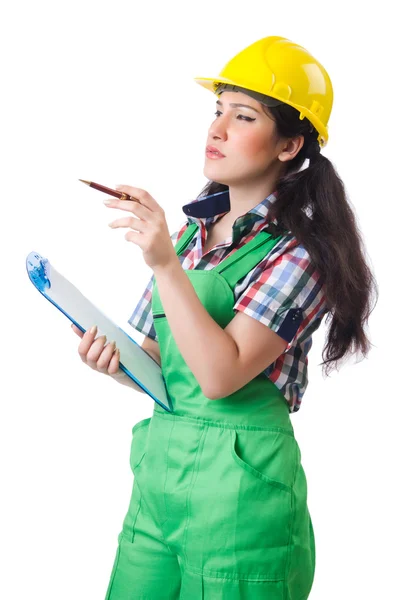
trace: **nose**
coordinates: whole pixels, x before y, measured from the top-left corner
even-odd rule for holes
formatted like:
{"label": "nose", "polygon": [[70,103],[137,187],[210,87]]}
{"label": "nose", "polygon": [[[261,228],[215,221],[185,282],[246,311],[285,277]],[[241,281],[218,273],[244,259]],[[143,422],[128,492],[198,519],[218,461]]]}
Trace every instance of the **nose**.
{"label": "nose", "polygon": [[227,125],[225,120],[222,120],[222,116],[218,116],[211,125],[209,129],[209,137],[213,139],[223,139],[223,140],[227,139]]}

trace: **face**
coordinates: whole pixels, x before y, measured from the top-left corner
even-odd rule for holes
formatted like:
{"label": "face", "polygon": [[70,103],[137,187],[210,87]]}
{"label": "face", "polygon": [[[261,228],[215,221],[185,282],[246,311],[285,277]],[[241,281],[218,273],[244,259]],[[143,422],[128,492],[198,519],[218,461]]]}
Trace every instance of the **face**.
{"label": "face", "polygon": [[[235,183],[249,182],[262,176],[277,159],[282,147],[275,137],[275,122],[268,116],[260,103],[242,92],[224,91],[219,98],[215,95],[215,104],[216,116],[209,129],[206,146],[210,145],[216,147],[226,158],[214,159],[205,154],[204,174],[208,179],[229,185]],[[233,106],[237,103],[245,106]]]}

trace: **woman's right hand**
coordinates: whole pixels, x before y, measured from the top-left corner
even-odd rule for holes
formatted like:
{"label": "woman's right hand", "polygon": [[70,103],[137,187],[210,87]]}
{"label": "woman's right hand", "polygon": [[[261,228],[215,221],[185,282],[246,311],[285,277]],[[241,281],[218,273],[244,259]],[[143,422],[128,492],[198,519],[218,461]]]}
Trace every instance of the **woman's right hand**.
{"label": "woman's right hand", "polygon": [[108,343],[105,347],[106,339],[106,335],[101,335],[96,340],[97,326],[92,333],[89,328],[84,334],[72,322],[72,330],[82,339],[78,347],[78,352],[82,361],[94,370],[104,374],[114,376],[119,370],[119,363],[120,353],[114,342]]}

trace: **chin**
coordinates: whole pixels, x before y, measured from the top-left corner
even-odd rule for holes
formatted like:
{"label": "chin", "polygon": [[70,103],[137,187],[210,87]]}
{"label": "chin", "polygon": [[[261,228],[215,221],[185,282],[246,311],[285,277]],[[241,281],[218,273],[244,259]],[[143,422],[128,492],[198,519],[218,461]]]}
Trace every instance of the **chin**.
{"label": "chin", "polygon": [[218,177],[219,174],[222,178],[222,174],[225,179],[229,179],[228,178],[227,174],[222,173],[222,169],[214,167],[215,168],[208,168],[208,165],[204,165],[203,172],[204,176],[213,181],[218,181],[216,182],[228,184],[228,181],[221,181]]}
{"label": "chin", "polygon": [[229,184],[229,180],[221,178],[217,176],[216,175],[212,176],[206,173],[205,168],[203,171],[203,175],[209,180],[215,183],[223,184],[228,186]]}

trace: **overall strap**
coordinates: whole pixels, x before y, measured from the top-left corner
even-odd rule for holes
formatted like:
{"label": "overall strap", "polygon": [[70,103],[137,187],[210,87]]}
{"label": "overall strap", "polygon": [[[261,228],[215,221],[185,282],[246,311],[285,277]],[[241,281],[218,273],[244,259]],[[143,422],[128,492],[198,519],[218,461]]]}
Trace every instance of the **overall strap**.
{"label": "overall strap", "polygon": [[194,223],[190,223],[184,233],[179,240],[175,246],[175,251],[177,255],[180,255],[190,242],[193,237],[195,234],[198,227],[198,224]]}
{"label": "overall strap", "polygon": [[[227,282],[233,290],[238,281],[247,275],[273,248],[287,232],[281,233],[275,230],[272,224],[267,229],[257,233],[254,238],[223,260],[211,270],[217,271]],[[175,247],[176,254],[180,255],[187,246],[195,234],[198,227],[197,223],[191,223],[185,231]]]}

